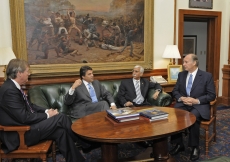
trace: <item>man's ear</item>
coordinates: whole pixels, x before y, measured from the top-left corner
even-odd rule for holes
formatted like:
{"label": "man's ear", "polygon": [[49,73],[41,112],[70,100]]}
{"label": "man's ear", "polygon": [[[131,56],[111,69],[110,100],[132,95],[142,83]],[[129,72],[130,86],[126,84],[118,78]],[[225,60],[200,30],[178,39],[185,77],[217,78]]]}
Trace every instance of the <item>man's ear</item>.
{"label": "man's ear", "polygon": [[139,75],[142,76],[144,74],[142,73]]}
{"label": "man's ear", "polygon": [[16,77],[17,78],[21,77],[21,73],[19,72],[17,72]]}

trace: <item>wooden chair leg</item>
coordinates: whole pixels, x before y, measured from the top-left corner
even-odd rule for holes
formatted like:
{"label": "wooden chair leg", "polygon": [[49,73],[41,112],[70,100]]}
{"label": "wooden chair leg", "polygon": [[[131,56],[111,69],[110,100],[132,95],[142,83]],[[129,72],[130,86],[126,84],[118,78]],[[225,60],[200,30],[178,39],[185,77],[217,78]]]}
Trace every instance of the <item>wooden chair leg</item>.
{"label": "wooden chair leg", "polygon": [[213,141],[216,142],[216,117],[213,123],[213,130],[214,136]]}
{"label": "wooden chair leg", "polygon": [[53,141],[52,146],[52,158],[53,162],[56,162],[56,146],[55,141]]}
{"label": "wooden chair leg", "polygon": [[207,128],[205,131],[205,151],[206,149],[205,153],[206,151],[206,157],[208,154],[209,140],[209,131]]}

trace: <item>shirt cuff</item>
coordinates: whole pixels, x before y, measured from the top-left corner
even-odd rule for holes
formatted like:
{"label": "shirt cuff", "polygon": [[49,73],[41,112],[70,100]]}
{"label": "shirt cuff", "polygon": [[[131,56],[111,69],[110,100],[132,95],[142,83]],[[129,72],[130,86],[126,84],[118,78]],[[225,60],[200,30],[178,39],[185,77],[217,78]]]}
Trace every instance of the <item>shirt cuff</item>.
{"label": "shirt cuff", "polygon": [[116,104],[115,103],[111,103],[111,106],[116,106]]}
{"label": "shirt cuff", "polygon": [[45,112],[47,115],[47,120],[49,118],[48,109],[46,109]]}
{"label": "shirt cuff", "polygon": [[72,86],[69,90],[69,95],[73,95],[73,94],[75,90],[76,89],[72,89]]}

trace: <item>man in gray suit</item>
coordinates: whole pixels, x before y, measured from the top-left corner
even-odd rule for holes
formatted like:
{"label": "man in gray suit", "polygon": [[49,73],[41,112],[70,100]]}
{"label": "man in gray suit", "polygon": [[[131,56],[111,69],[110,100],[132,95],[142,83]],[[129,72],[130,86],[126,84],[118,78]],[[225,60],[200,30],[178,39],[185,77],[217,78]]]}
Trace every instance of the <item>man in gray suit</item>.
{"label": "man in gray suit", "polygon": [[104,86],[102,86],[98,80],[94,80],[94,77],[92,68],[88,66],[82,66],[80,69],[80,77],[81,79],[76,80],[73,84],[68,93],[66,94],[65,99],[65,103],[71,110],[71,117],[77,119],[93,113],[103,111],[111,108],[112,109],[116,109],[116,104],[115,106],[114,100],[110,92],[106,90]]}

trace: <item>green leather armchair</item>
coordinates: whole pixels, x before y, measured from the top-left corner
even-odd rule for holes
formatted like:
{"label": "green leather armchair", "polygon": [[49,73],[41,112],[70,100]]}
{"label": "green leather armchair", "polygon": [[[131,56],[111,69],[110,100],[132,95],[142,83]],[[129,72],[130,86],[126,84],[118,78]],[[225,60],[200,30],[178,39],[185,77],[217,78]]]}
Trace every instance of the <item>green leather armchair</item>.
{"label": "green leather armchair", "polygon": [[[28,96],[31,102],[46,109],[49,108],[56,108],[61,112],[66,114],[69,115],[68,107],[64,104],[64,100],[65,96],[70,88],[72,84],[73,83],[60,83],[58,84],[51,84],[34,86],[28,90]],[[168,94],[164,92],[160,93],[156,101],[152,98],[153,94],[156,91],[152,88],[149,92],[147,99],[148,101],[151,105],[160,106],[168,106],[170,105],[172,101],[172,97]],[[108,80],[106,81],[100,81],[101,84],[109,91],[110,91],[116,102],[117,98],[117,95],[121,80]]]}

